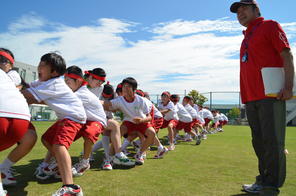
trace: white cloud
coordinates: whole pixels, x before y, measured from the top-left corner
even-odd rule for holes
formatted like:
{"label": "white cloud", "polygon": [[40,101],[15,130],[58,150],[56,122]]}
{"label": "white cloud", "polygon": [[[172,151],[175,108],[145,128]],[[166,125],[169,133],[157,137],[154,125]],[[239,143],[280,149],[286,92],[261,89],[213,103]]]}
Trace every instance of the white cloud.
{"label": "white cloud", "polygon": [[237,21],[231,21],[225,20],[228,18],[220,18],[222,19],[215,20],[211,20],[191,21],[177,20],[172,22],[162,23],[156,25],[152,32],[157,34],[166,35],[183,35],[196,33],[207,32],[215,31],[226,32],[234,32],[241,31],[241,27]]}
{"label": "white cloud", "polygon": [[[50,51],[60,51],[69,65],[75,64],[84,69],[91,69],[99,66],[105,69],[112,84],[118,84],[124,77],[133,76],[138,80],[140,88],[153,94],[168,90],[174,93],[181,93],[195,89],[201,92],[218,91],[239,91],[239,64],[238,57],[240,44],[243,38],[241,33],[242,27],[235,21],[231,21],[227,18],[215,20],[191,21],[178,20],[166,23],[156,24],[151,27],[144,27],[146,31],[153,32],[152,37],[133,41],[126,39],[125,34],[130,34],[137,31],[137,23],[115,19],[105,18],[99,19],[94,25],[74,27],[51,22],[35,15],[31,14],[22,17],[10,25],[7,32],[0,33],[0,41],[3,47],[11,49],[15,54],[17,60],[30,64],[37,65],[41,56]],[[281,24],[289,36],[295,36],[295,32],[291,31],[296,27],[296,23]],[[176,74],[181,74],[181,80],[173,80]],[[164,77],[168,77],[168,82],[161,81]],[[295,53],[295,41],[291,45]],[[32,29],[28,24],[32,23]]]}

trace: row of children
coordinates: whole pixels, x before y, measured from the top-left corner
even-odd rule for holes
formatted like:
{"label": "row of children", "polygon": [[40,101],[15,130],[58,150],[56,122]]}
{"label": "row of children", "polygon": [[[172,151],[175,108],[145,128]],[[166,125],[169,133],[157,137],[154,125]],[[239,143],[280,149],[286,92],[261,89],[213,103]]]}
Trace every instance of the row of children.
{"label": "row of children", "polygon": [[[31,151],[37,140],[37,135],[34,127],[30,121],[31,117],[27,104],[45,104],[55,111],[58,119],[41,137],[41,141],[48,151],[43,161],[36,170],[36,178],[43,180],[53,176],[61,179],[63,184],[53,195],[83,195],[81,187],[73,183],[73,176],[80,176],[90,168],[90,162],[93,152],[102,147],[104,148],[105,158],[103,169],[112,169],[112,164],[131,166],[144,163],[147,149],[152,145],[156,145],[158,150],[154,158],[161,158],[170,150],[174,150],[177,132],[182,129],[190,135],[196,138],[196,144],[200,144],[201,134],[205,135],[207,126],[210,118],[206,117],[207,113],[200,108],[197,113],[191,97],[187,96],[183,98],[183,104],[179,104],[179,96],[164,92],[161,97],[162,101],[157,107],[147,98],[148,94],[137,89],[137,81],[130,77],[126,78],[117,86],[116,95],[111,85],[102,85],[106,80],[106,74],[103,69],[97,68],[83,73],[79,67],[73,66],[67,68],[64,59],[56,53],[48,53],[42,56],[38,68],[38,80],[26,85],[25,89],[19,90],[15,77],[10,77],[14,62],[14,56],[10,50],[0,48],[0,88],[1,92],[0,97],[0,152],[16,144],[17,144],[0,166],[1,176],[4,184],[12,185],[17,183],[11,172],[11,166],[13,165]],[[82,136],[84,141],[82,157],[80,161],[72,166],[72,162],[68,150],[71,144]],[[134,161],[126,156],[127,146],[139,136],[139,141],[135,142],[139,148]],[[168,128],[169,147],[167,148],[161,144],[156,133],[162,128]],[[112,112],[120,110],[123,114],[123,120],[121,124],[115,120]],[[6,195],[1,182],[0,183],[0,196]],[[99,134],[103,134],[102,140],[97,142]],[[123,144],[121,142],[121,136],[125,137]],[[198,128],[202,129],[201,133],[197,132]]]}

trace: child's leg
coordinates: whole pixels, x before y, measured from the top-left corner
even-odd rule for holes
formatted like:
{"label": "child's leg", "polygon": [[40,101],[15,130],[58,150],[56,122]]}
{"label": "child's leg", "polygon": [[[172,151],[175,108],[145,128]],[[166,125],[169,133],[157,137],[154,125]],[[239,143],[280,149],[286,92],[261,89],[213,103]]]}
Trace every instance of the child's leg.
{"label": "child's leg", "polygon": [[89,158],[91,154],[93,145],[94,145],[92,141],[89,139],[85,137],[84,138],[84,146],[83,159],[89,159]]}
{"label": "child's leg", "polygon": [[55,158],[56,158],[59,170],[62,180],[63,184],[73,184],[72,170],[71,165],[72,165],[71,160],[71,158],[66,147],[62,145],[56,144],[55,143],[52,147],[52,151],[54,154]]}
{"label": "child's leg", "polygon": [[141,154],[143,154],[151,144],[153,144],[155,137],[155,132],[153,128],[154,127],[150,127],[145,131],[145,135],[147,136],[145,140],[142,144],[140,151]]}
{"label": "child's leg", "polygon": [[174,144],[174,133],[173,124],[171,123],[169,123],[168,128],[167,126],[169,139],[169,144],[172,145]]}
{"label": "child's leg", "polygon": [[35,131],[36,130],[33,130],[29,129],[23,137],[19,142],[19,143],[9,154],[7,158],[8,159],[12,162],[15,163],[21,159],[22,158],[29,153],[35,144],[37,140],[37,135]]}
{"label": "child's leg", "polygon": [[120,127],[118,122],[114,120],[108,120],[107,130],[111,130],[110,135],[112,144],[114,148],[115,153],[117,153],[121,152],[121,136]]}

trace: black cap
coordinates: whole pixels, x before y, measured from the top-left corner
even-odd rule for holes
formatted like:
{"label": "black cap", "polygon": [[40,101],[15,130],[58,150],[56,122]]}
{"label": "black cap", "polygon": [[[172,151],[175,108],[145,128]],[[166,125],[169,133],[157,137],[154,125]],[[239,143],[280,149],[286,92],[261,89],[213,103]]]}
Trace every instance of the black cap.
{"label": "black cap", "polygon": [[230,10],[231,12],[236,13],[237,13],[238,8],[243,5],[257,5],[255,6],[259,8],[258,4],[256,0],[240,0],[239,2],[235,2],[231,5]]}

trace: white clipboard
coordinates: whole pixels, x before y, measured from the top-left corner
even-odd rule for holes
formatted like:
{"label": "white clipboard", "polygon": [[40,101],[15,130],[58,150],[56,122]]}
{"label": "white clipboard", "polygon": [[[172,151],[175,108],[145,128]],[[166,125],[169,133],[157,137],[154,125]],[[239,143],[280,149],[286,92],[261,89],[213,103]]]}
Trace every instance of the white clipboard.
{"label": "white clipboard", "polygon": [[[280,67],[266,67],[261,69],[261,72],[264,85],[265,95],[269,97],[276,97],[277,95],[284,86],[285,77],[284,74],[284,68]],[[293,98],[296,98],[296,83],[295,79],[296,79],[294,76],[293,93]]]}

